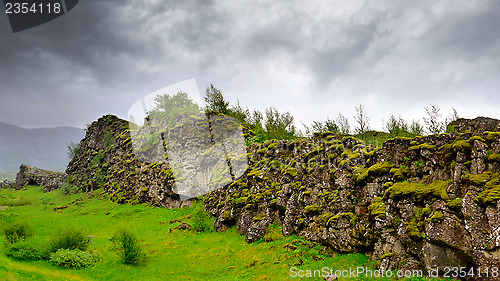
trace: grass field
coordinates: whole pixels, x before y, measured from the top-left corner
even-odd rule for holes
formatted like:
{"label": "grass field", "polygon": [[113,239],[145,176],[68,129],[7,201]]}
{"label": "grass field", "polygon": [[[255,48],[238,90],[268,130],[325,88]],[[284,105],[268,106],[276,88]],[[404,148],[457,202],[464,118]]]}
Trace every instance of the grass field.
{"label": "grass field", "polygon": [[[324,253],[322,247],[318,245],[310,248],[302,238],[294,236],[282,237],[278,226],[274,226],[274,236],[278,239],[271,242],[260,241],[252,244],[245,243],[244,236],[238,235],[234,227],[224,232],[216,232],[211,229],[201,232],[190,230],[171,229],[178,226],[180,222],[171,222],[177,220],[193,225],[200,222],[203,205],[201,201],[196,202],[192,208],[174,209],[157,208],[147,205],[121,205],[111,202],[99,189],[91,194],[63,195],[61,190],[43,194],[41,187],[32,186],[22,190],[0,189],[0,263],[0,280],[299,280],[323,280],[323,277],[309,278],[293,278],[289,268],[295,267],[294,271],[298,274],[298,270],[321,270],[324,266],[335,270],[361,266],[375,270],[376,261],[369,261],[368,257],[362,254],[337,255]],[[91,248],[102,255],[103,259],[96,267],[81,269],[65,269],[52,264],[48,261],[20,261],[9,258],[5,253],[7,245],[3,230],[9,225],[21,221],[27,222],[32,227],[34,235],[26,239],[49,245],[52,238],[63,230],[72,228],[83,229],[87,235],[93,235]],[[119,250],[109,239],[120,226],[135,232],[146,254],[146,261],[137,265],[126,265],[122,263],[118,254]],[[67,208],[54,211],[54,207],[67,206]],[[376,280],[396,280],[387,278],[379,278]],[[372,278],[360,278],[357,280],[372,280]],[[423,280],[417,277],[412,280]]]}

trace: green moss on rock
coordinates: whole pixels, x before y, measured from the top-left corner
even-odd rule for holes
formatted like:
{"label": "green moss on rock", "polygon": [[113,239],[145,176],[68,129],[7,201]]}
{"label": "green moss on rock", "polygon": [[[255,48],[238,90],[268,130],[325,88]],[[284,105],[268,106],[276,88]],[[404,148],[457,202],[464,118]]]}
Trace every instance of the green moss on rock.
{"label": "green moss on rock", "polygon": [[374,199],[368,208],[369,211],[372,216],[384,219],[386,218],[386,208],[384,203],[381,197],[375,197]]}
{"label": "green moss on rock", "polygon": [[263,220],[268,216],[264,213],[262,213],[256,216],[254,216],[252,220],[255,221],[261,221]]}
{"label": "green moss on rock", "polygon": [[386,191],[391,199],[407,197],[408,196],[414,195],[420,198],[432,196],[433,197],[440,198],[444,200],[450,200],[446,190],[451,182],[450,180],[446,181],[436,180],[431,183],[427,185],[422,183],[412,182],[406,182],[396,183],[392,186]]}
{"label": "green moss on rock", "polygon": [[409,151],[418,150],[432,150],[436,147],[433,145],[428,144],[426,143],[422,143],[424,144],[415,145],[408,148]]}
{"label": "green moss on rock", "polygon": [[367,169],[361,169],[354,173],[355,179],[356,181],[361,182],[366,180],[370,177],[381,175],[390,172],[391,168],[394,167],[394,164],[388,161],[384,161],[373,165]]}
{"label": "green moss on rock", "polygon": [[455,151],[470,150],[471,148],[471,146],[469,142],[465,140],[458,140],[454,142],[453,142],[451,146],[454,152]]}
{"label": "green moss on rock", "polygon": [[458,210],[461,209],[463,200],[462,198],[455,198],[455,199],[448,202],[447,205],[450,209]]}
{"label": "green moss on rock", "polygon": [[309,205],[304,208],[305,214],[312,214],[320,212],[322,209],[321,207],[316,204],[312,204],[314,205]]}

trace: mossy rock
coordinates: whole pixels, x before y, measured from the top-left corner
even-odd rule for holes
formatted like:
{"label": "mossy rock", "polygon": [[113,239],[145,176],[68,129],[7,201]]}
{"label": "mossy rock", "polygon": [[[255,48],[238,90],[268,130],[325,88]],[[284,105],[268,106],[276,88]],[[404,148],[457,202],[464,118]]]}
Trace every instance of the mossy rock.
{"label": "mossy rock", "polygon": [[390,252],[386,252],[388,253],[384,253],[380,258],[380,260],[384,259],[385,258],[392,257],[394,254]]}
{"label": "mossy rock", "polygon": [[321,221],[323,224],[327,224],[331,217],[332,218],[334,215],[332,213],[328,212],[323,214],[320,217]]}
{"label": "mossy rock", "polygon": [[398,180],[403,180],[409,176],[410,171],[409,167],[405,167],[403,164],[400,168],[393,168],[388,172],[392,174],[393,174],[394,178]]}
{"label": "mossy rock", "polygon": [[304,208],[305,212],[305,214],[314,214],[319,212],[323,209],[321,207],[316,204],[312,204],[314,205],[309,205]]}
{"label": "mossy rock", "polygon": [[371,177],[385,174],[390,172],[392,167],[394,167],[394,164],[388,161],[384,161],[373,165],[370,167],[366,169],[361,169],[354,173],[356,181],[361,182],[368,180],[370,176]]}
{"label": "mossy rock", "polygon": [[461,198],[455,198],[455,199],[450,201],[446,204],[450,209],[459,210],[462,208],[463,199]]}
{"label": "mossy rock", "polygon": [[387,182],[383,184],[383,188],[386,189],[392,186],[393,184],[393,182]]}
{"label": "mossy rock", "polygon": [[390,198],[393,199],[407,197],[413,195],[419,198],[431,197],[440,198],[444,200],[449,200],[449,196],[447,192],[447,188],[451,182],[450,180],[446,181],[436,180],[431,183],[427,185],[422,183],[412,182],[406,182],[396,183],[392,186],[386,191]]}
{"label": "mossy rock", "polygon": [[485,143],[486,143],[486,140],[479,136],[473,136],[467,140],[469,141],[467,142],[472,143],[477,140],[478,141]]}
{"label": "mossy rock", "polygon": [[442,211],[436,211],[430,218],[426,219],[427,221],[436,222],[440,221],[444,219],[444,215]]}
{"label": "mossy rock", "polygon": [[260,177],[262,171],[259,169],[255,169],[251,171],[248,174],[249,177]]}
{"label": "mossy rock", "polygon": [[500,200],[500,180],[499,173],[486,172],[478,175],[471,175],[470,178],[471,183],[482,183],[484,186],[484,190],[474,199],[476,203],[483,205],[489,204],[494,205]]}
{"label": "mossy rock", "polygon": [[266,217],[267,219],[267,215],[264,213],[262,213],[256,216],[254,216],[252,220],[255,221],[261,221],[265,219]]}
{"label": "mossy rock", "polygon": [[341,143],[335,143],[337,144],[333,144],[329,146],[328,150],[330,151],[334,151],[343,152],[344,150],[344,145]]}
{"label": "mossy rock", "polygon": [[375,197],[374,199],[368,208],[368,211],[369,209],[371,215],[378,218],[385,219],[386,217],[386,207],[381,197]]}
{"label": "mossy rock", "polygon": [[490,154],[489,154],[487,158],[488,162],[500,162],[500,155],[497,153],[492,153]]}
{"label": "mossy rock", "polygon": [[467,174],[464,176],[464,178],[469,180],[470,184],[477,186],[484,186],[494,178],[499,176],[499,173],[494,173],[489,171],[479,174],[475,175]]}
{"label": "mossy rock", "polygon": [[458,140],[454,142],[453,142],[451,146],[451,147],[455,152],[457,151],[470,150],[471,148],[471,146],[469,142],[465,140]]}
{"label": "mossy rock", "polygon": [[500,132],[484,132],[486,135],[485,140],[486,138],[486,140],[491,142],[496,140],[496,138],[500,137]]}
{"label": "mossy rock", "polygon": [[241,198],[236,198],[232,200],[232,202],[235,206],[236,207],[240,207],[246,205],[248,201],[248,197],[239,197]]}
{"label": "mossy rock", "polygon": [[278,148],[280,144],[279,142],[274,142],[276,143],[273,143],[267,146],[268,149],[273,150],[277,149]]}
{"label": "mossy rock", "polygon": [[415,145],[408,148],[409,151],[418,150],[432,150],[436,147],[433,145],[428,144],[426,143],[422,143],[424,144]]}
{"label": "mossy rock", "polygon": [[413,216],[410,222],[408,223],[407,224],[406,231],[409,237],[413,238],[418,240],[425,239],[426,235],[424,229],[425,231],[425,221],[426,217],[430,215],[432,211],[431,207],[429,205],[425,205],[427,206],[423,208],[419,208],[415,207],[414,209]]}
{"label": "mossy rock", "polygon": [[298,174],[297,170],[295,169],[297,168],[289,167],[285,169],[284,173],[285,175],[289,175],[293,177],[297,176]]}
{"label": "mossy rock", "polygon": [[329,223],[336,220],[343,218],[348,218],[351,225],[355,225],[357,221],[358,218],[357,217],[354,213],[350,212],[345,212],[338,214],[332,217],[328,220],[328,224]]}

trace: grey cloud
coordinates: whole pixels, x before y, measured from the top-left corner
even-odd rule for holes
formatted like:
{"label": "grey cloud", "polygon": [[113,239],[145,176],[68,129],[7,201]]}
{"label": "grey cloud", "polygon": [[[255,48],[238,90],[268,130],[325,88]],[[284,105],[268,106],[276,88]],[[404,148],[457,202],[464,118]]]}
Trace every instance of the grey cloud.
{"label": "grey cloud", "polygon": [[[156,89],[193,77],[197,79],[201,92],[210,82],[223,89],[232,100],[250,100],[241,95],[260,96],[251,106],[265,108],[271,102],[280,101],[301,112],[317,103],[335,109],[334,117],[339,110],[335,101],[341,99],[353,104],[377,100],[377,110],[383,113],[410,103],[420,106],[434,101],[453,102],[463,100],[471,91],[482,92],[476,98],[485,100],[499,89],[500,58],[500,4],[496,1],[469,1],[448,6],[432,1],[379,1],[335,1],[328,4],[312,1],[306,5],[298,1],[251,2],[247,1],[83,1],[68,14],[52,22],[18,34],[12,34],[0,29],[0,61],[5,70],[0,73],[1,97],[8,102],[0,103],[0,121],[15,123],[24,118],[23,124],[86,123],[108,112],[124,116],[129,105],[142,96]],[[499,99],[493,96],[486,104],[498,105]],[[58,114],[66,116],[65,120],[53,121]],[[307,107],[302,102],[315,97]],[[318,112],[311,112],[311,117],[320,116]],[[30,114],[47,117],[34,118]]]}

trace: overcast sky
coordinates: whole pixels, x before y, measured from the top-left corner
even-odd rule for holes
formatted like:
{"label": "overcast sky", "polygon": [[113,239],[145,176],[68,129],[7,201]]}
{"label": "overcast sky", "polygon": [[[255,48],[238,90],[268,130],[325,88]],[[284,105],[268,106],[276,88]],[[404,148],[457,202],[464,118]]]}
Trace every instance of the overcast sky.
{"label": "overcast sky", "polygon": [[83,126],[110,112],[126,119],[129,107],[141,97],[166,86],[191,78],[196,79],[201,93],[212,82],[233,104],[238,98],[242,106],[262,110],[270,106],[293,113],[298,124],[334,118],[340,113],[348,117],[354,127],[355,105],[363,104],[369,116],[371,126],[379,131],[390,114],[402,115],[406,120],[425,116],[425,107],[432,103],[440,107],[444,117],[455,107],[461,117],[486,116],[500,118],[500,1],[402,1],[398,0],[374,1],[343,0],[339,1],[234,1],[82,0],[73,10],[52,22],[18,33],[12,33],[6,14],[0,14],[0,121],[26,127]]}

